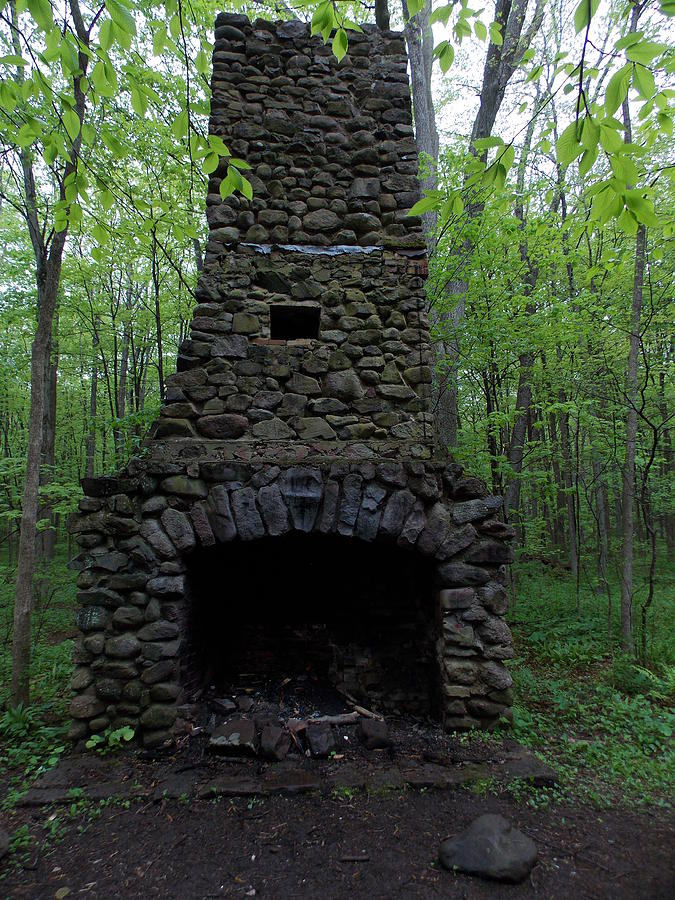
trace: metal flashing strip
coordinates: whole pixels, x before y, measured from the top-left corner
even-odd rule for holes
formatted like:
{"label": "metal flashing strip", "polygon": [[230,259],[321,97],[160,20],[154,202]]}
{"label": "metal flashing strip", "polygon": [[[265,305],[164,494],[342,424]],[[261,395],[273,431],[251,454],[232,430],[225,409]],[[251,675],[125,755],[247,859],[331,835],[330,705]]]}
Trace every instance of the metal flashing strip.
{"label": "metal flashing strip", "polygon": [[250,248],[257,252],[267,255],[276,250],[288,251],[302,253],[309,255],[321,255],[330,256],[345,255],[368,254],[375,252],[384,250],[384,246],[372,246],[364,247],[356,245],[339,245],[327,246],[311,245],[289,244],[264,244],[248,243],[242,242],[240,246]]}

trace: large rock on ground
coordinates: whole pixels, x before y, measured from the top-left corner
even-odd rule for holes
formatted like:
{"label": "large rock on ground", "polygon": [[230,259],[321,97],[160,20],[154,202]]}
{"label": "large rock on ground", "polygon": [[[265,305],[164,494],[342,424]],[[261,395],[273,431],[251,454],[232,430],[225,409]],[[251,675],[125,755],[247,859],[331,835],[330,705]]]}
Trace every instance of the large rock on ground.
{"label": "large rock on ground", "polygon": [[496,880],[516,883],[522,881],[530,872],[537,861],[538,851],[533,841],[500,815],[487,814],[478,818],[464,831],[458,835],[442,842],[439,852],[439,859],[444,868],[454,872],[460,872]]}

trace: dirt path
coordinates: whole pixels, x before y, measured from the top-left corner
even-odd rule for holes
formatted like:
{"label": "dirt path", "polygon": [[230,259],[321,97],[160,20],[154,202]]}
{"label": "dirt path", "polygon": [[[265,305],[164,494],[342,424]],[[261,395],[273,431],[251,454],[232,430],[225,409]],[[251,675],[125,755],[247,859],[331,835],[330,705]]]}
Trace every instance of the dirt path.
{"label": "dirt path", "polygon": [[[665,898],[675,896],[675,833],[672,820],[645,812],[601,811],[581,807],[534,810],[507,797],[478,797],[466,790],[408,790],[381,797],[357,793],[350,798],[312,795],[264,799],[174,800],[105,807],[96,819],[87,810],[70,818],[60,840],[26,863],[33,868],[12,868],[0,882],[0,895],[16,898],[54,898],[61,888],[102,898],[303,897],[313,898],[436,897],[493,898],[509,897],[592,898],[604,897]],[[529,880],[518,886],[503,886],[441,871],[436,860],[439,841],[486,811],[505,814],[536,841],[541,857]],[[34,835],[39,836],[51,810],[43,807],[23,810],[21,816]]]}

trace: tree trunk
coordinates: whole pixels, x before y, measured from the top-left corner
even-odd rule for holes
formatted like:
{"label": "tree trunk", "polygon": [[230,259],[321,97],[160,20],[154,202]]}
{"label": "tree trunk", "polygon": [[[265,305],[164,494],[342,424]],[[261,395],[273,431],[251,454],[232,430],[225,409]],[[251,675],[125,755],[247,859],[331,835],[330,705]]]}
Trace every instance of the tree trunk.
{"label": "tree trunk", "polygon": [[85,449],[85,477],[90,478],[94,476],[95,466],[96,442],[97,391],[98,373],[97,335],[95,331],[92,341],[92,346],[93,350],[92,357],[91,379],[89,409],[89,427],[86,440]]}
{"label": "tree trunk", "polygon": [[45,399],[45,375],[59,286],[62,253],[57,253],[58,259],[43,261],[38,267],[38,322],[31,353],[31,394],[28,443],[23,497],[16,586],[14,600],[11,697],[12,706],[27,705],[29,700],[30,656],[30,627],[32,607],[32,583],[35,555],[35,532],[38,514],[40,469],[42,450],[43,418]]}
{"label": "tree trunk", "polygon": [[626,373],[625,393],[627,406],[626,429],[626,445],[622,482],[622,567],[621,590],[621,646],[625,653],[632,653],[634,649],[632,619],[634,541],[635,460],[636,452],[638,416],[637,410],[638,388],[638,359],[640,344],[640,331],[645,262],[646,232],[644,225],[640,225],[636,234],[634,275],[629,352]]}

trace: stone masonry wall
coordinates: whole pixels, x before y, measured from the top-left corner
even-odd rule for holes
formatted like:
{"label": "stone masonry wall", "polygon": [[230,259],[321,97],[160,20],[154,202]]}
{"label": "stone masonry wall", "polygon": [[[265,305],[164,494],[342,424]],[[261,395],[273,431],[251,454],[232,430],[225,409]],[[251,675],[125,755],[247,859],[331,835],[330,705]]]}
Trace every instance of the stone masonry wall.
{"label": "stone masonry wall", "polygon": [[[434,572],[434,608],[439,715],[446,728],[492,728],[510,709],[512,680],[503,662],[513,654],[510,632],[504,621],[511,529],[499,520],[502,498],[488,496],[485,485],[448,461],[435,444],[430,410],[430,344],[424,287],[426,262],[420,222],[406,214],[419,195],[403,36],[371,28],[350,38],[350,52],[340,64],[303,23],[250,22],[245,16],[221,14],[216,21],[211,130],[252,167],[253,200],[218,195],[220,170],[210,179],[207,208],[210,233],[189,336],[179,349],[177,372],[167,379],[165,403],[141,455],[116,476],[83,480],[84,496],[71,528],[82,551],[73,564],[80,569],[71,736],[76,741],[109,728],[131,723],[147,746],[159,746],[185,727],[193,713],[189,688],[190,569],[196,550],[212,548],[223,558],[223,583],[227,588],[227,558],[240,544],[297,532],[378,543],[387,554],[410,550],[429,560]],[[283,310],[311,318],[318,328],[310,336],[275,337],[270,326]],[[234,587],[224,592],[231,604],[246,602]],[[376,697],[386,697],[387,685],[376,684]],[[222,640],[237,641],[233,625]],[[363,680],[378,681],[374,668]]]}
{"label": "stone masonry wall", "polygon": [[410,221],[407,212],[419,196],[417,152],[412,124],[405,44],[402,35],[366,26],[365,34],[350,33],[348,55],[339,63],[320,37],[310,38],[308,25],[300,22],[272,23],[259,20],[252,25],[245,16],[222,16],[216,21],[210,131],[222,137],[232,153],[252,165],[253,202],[221,203],[218,189],[226,163],[210,178],[206,209],[213,241],[231,244],[243,241],[256,243],[425,247],[420,220]]}

